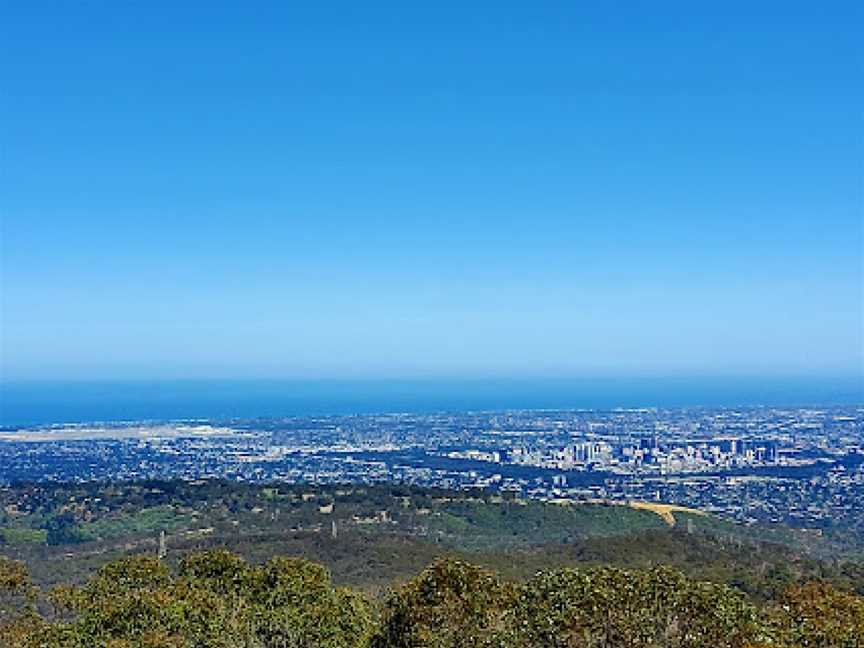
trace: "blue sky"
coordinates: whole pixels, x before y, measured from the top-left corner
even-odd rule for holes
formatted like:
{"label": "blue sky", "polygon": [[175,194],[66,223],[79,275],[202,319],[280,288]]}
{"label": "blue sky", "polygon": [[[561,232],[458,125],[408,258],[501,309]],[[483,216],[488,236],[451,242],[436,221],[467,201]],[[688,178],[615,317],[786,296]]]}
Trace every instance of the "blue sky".
{"label": "blue sky", "polygon": [[0,31],[2,174],[2,303],[0,342],[3,380],[235,378],[318,378],[704,375],[861,375],[864,361],[862,271],[862,26],[862,6],[856,2],[600,3],[419,3],[4,2]]}

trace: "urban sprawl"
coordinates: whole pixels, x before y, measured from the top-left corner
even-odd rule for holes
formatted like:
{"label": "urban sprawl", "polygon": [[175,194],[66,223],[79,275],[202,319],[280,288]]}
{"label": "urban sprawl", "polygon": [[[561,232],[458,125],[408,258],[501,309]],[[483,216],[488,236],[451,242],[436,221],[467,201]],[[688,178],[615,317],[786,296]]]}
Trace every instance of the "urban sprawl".
{"label": "urban sprawl", "polygon": [[484,488],[518,497],[581,501],[650,501],[693,507],[745,522],[780,522],[816,529],[838,524],[864,528],[864,407],[829,408],[641,409],[488,412],[336,416],[243,420],[115,423],[0,429],[0,485],[26,481],[138,480],[179,478],[322,484],[392,482],[459,489]]}

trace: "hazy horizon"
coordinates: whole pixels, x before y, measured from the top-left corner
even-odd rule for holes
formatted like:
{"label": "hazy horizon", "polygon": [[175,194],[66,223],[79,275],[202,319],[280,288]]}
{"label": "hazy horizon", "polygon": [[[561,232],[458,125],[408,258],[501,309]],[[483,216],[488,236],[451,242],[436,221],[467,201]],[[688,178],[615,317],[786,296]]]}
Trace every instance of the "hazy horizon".
{"label": "hazy horizon", "polygon": [[864,379],[857,377],[835,378],[799,377],[795,378],[609,377],[601,378],[516,379],[300,380],[206,380],[51,383],[0,383],[0,426],[15,426],[106,421],[254,418],[292,416],[482,411],[532,409],[569,409],[743,407],[864,406]]}

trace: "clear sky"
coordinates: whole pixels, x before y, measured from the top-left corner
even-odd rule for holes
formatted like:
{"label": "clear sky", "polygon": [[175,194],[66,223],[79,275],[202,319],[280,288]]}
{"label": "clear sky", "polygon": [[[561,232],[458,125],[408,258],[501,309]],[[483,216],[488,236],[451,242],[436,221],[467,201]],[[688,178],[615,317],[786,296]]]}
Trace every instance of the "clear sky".
{"label": "clear sky", "polygon": [[214,2],[31,2],[0,5],[2,276],[2,380],[80,379],[666,375],[859,375],[862,371],[862,160],[864,156],[864,16],[861,2]]}

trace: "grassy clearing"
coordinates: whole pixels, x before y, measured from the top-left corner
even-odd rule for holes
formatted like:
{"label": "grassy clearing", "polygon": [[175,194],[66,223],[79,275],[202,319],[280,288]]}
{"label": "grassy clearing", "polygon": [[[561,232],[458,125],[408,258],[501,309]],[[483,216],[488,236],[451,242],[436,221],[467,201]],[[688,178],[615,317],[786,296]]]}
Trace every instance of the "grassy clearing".
{"label": "grassy clearing", "polygon": [[670,526],[674,526],[677,523],[673,513],[685,513],[693,515],[697,515],[706,516],[707,514],[700,510],[674,505],[657,503],[632,501],[634,502],[629,502],[629,506],[634,509],[651,511],[660,517]]}
{"label": "grassy clearing", "polygon": [[47,537],[47,532],[41,529],[19,528],[12,527],[0,529],[0,538],[2,538],[3,542],[9,545],[16,546],[38,544],[45,544]]}
{"label": "grassy clearing", "polygon": [[176,513],[174,506],[167,505],[143,509],[130,515],[123,515],[116,517],[109,517],[92,522],[80,524],[80,529],[82,537],[88,540],[93,540],[137,535],[150,533],[155,534],[162,530],[170,531],[182,526],[189,521],[189,516]]}

